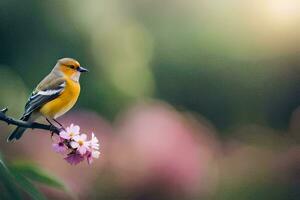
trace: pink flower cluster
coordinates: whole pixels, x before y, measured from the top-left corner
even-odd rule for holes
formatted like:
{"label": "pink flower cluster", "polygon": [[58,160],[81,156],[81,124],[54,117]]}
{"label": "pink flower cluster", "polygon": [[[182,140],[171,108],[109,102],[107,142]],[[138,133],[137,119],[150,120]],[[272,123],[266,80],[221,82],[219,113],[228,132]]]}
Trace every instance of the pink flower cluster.
{"label": "pink flower cluster", "polygon": [[70,165],[75,165],[86,159],[89,164],[91,164],[92,163],[94,158],[99,158],[100,153],[99,150],[99,142],[97,138],[97,136],[96,138],[93,132],[91,140],[87,140],[87,135],[85,134],[80,134],[80,127],[72,124],[64,130],[59,133],[59,137],[57,141],[53,144],[53,148],[55,152],[68,155],[64,158],[68,163],[72,164]]}

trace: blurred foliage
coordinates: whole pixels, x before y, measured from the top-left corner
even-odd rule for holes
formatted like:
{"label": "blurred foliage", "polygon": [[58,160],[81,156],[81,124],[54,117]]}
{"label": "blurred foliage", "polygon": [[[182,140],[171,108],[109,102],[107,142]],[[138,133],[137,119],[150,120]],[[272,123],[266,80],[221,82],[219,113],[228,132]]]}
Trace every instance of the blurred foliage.
{"label": "blurred foliage", "polygon": [[58,178],[57,178],[52,175],[51,176],[49,175],[38,167],[37,166],[27,162],[21,162],[19,161],[9,165],[10,170],[15,174],[17,174],[25,177],[35,182],[39,183],[44,184],[51,187],[64,190],[67,191],[67,190],[63,183],[58,180]]}
{"label": "blurred foliage", "polygon": [[66,192],[66,189],[64,185],[61,181],[34,165],[29,163],[14,163],[7,166],[3,160],[3,159],[0,155],[0,174],[1,178],[0,181],[1,189],[0,198],[9,200],[9,199],[13,200],[24,199],[20,197],[22,193],[25,192],[34,200],[42,200],[47,198],[44,195],[35,185],[35,183],[40,183],[49,187],[65,190]]}

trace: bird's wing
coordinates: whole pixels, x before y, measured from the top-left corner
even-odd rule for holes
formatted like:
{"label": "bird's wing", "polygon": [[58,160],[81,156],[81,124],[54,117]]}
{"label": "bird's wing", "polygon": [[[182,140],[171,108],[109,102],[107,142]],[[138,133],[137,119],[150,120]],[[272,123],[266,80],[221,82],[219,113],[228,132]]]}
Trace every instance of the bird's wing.
{"label": "bird's wing", "polygon": [[29,115],[34,111],[38,109],[45,104],[50,101],[56,98],[64,91],[66,83],[64,79],[56,77],[52,74],[50,74],[42,81],[32,93],[27,102],[25,106],[25,111],[24,116],[28,116]]}

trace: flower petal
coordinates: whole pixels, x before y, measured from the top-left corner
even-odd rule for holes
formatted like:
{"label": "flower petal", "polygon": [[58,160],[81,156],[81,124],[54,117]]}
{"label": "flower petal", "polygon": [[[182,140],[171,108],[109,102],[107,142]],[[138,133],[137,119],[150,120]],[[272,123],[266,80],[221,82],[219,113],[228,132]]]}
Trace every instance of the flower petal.
{"label": "flower petal", "polygon": [[56,143],[52,144],[52,147],[55,152],[63,154],[65,153],[67,149],[63,143]]}
{"label": "flower petal", "polygon": [[77,142],[80,140],[81,140],[81,136],[79,135],[77,135],[73,137],[73,140]]}
{"label": "flower petal", "polygon": [[78,135],[80,131],[80,127],[76,125],[74,127],[74,125],[70,127],[70,132],[71,132],[76,135]]}
{"label": "flower petal", "polygon": [[65,131],[61,131],[59,134],[61,138],[68,139],[66,140],[70,139],[70,138],[69,134]]}
{"label": "flower petal", "polygon": [[70,130],[73,125],[72,123],[70,126],[66,128],[66,132],[70,133]]}
{"label": "flower petal", "polygon": [[82,141],[86,141],[87,137],[87,135],[85,134],[81,134],[80,137]]}
{"label": "flower petal", "polygon": [[76,142],[72,141],[71,143],[70,141],[70,146],[75,149],[79,147],[79,144]]}
{"label": "flower petal", "polygon": [[84,160],[84,157],[79,154],[71,154],[69,155],[65,158],[64,159],[69,163],[72,165],[75,165],[79,163]]}
{"label": "flower petal", "polygon": [[99,158],[100,152],[98,151],[92,151],[92,157],[95,158]]}
{"label": "flower petal", "polygon": [[95,146],[95,145],[91,147],[92,149],[99,150],[99,146]]}
{"label": "flower petal", "polygon": [[87,149],[83,146],[81,146],[77,148],[78,152],[82,155],[84,155],[87,151]]}
{"label": "flower petal", "polygon": [[94,133],[92,133],[92,140],[96,142],[98,142],[98,140],[96,136],[95,137]]}

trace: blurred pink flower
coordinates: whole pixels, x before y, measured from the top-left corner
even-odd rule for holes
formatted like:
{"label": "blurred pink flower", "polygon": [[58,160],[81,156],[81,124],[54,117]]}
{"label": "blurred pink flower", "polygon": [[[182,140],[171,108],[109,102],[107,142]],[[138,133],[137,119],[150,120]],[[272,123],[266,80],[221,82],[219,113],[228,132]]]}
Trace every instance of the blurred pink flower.
{"label": "blurred pink flower", "polygon": [[164,104],[156,103],[137,106],[132,109],[119,118],[116,131],[117,131],[112,150],[113,155],[110,156],[113,168],[121,184],[125,187],[137,188],[144,187],[148,188],[159,187],[164,187],[165,191],[180,193],[189,193],[198,192],[200,187],[204,191],[205,187],[213,189],[209,185],[213,182],[209,172],[214,170],[211,164],[214,159],[215,150],[217,145],[212,135],[214,131],[211,127],[207,126],[207,122],[201,124],[194,119],[185,117],[176,111],[171,107]]}
{"label": "blurred pink flower", "polygon": [[61,139],[62,138],[67,140],[74,139],[72,138],[80,134],[80,127],[76,125],[72,124],[70,126],[66,128],[66,130],[61,131],[59,135],[60,135]]}
{"label": "blurred pink flower", "polygon": [[[98,151],[99,149],[99,141],[93,132],[92,131],[92,135],[91,140],[87,141],[87,135],[85,134],[80,134],[80,127],[76,125],[71,124],[70,127],[67,127],[66,131],[63,131],[59,134],[58,141],[53,144],[52,145],[53,149],[58,153],[60,153],[64,154],[68,153],[68,156],[64,159],[68,162],[73,165],[80,163],[82,161],[86,158],[89,165],[90,164],[92,163],[94,158],[99,158],[100,152]],[[54,139],[56,138],[55,136]]]}
{"label": "blurred pink flower", "polygon": [[86,141],[87,137],[87,135],[85,134],[80,134],[82,135],[77,135],[73,137],[73,141],[70,142],[70,146],[75,149],[77,149],[78,152],[82,155],[86,154],[86,153],[89,149],[89,142]]}
{"label": "blurred pink flower", "polygon": [[99,158],[100,152],[96,150],[91,150],[93,151],[88,151],[86,156],[87,158],[88,164],[91,164],[92,163],[94,158]]}
{"label": "blurred pink flower", "polygon": [[89,150],[88,150],[86,154],[88,163],[90,164],[92,163],[94,158],[99,158],[100,152],[98,151],[99,149],[99,141],[96,136],[92,132],[92,137],[90,141],[88,141]]}
{"label": "blurred pink flower", "polygon": [[64,141],[60,141],[57,143],[53,143],[52,145],[53,149],[55,152],[63,154],[67,152],[67,148],[63,142]]}
{"label": "blurred pink flower", "polygon": [[84,157],[81,155],[77,153],[73,154],[69,154],[66,158],[63,158],[69,163],[72,165],[75,165],[79,163],[84,160]]}
{"label": "blurred pink flower", "polygon": [[90,141],[89,142],[89,146],[91,149],[95,149],[98,150],[99,148],[99,139],[98,141],[97,137],[95,137],[94,133],[92,133],[92,137]]}

